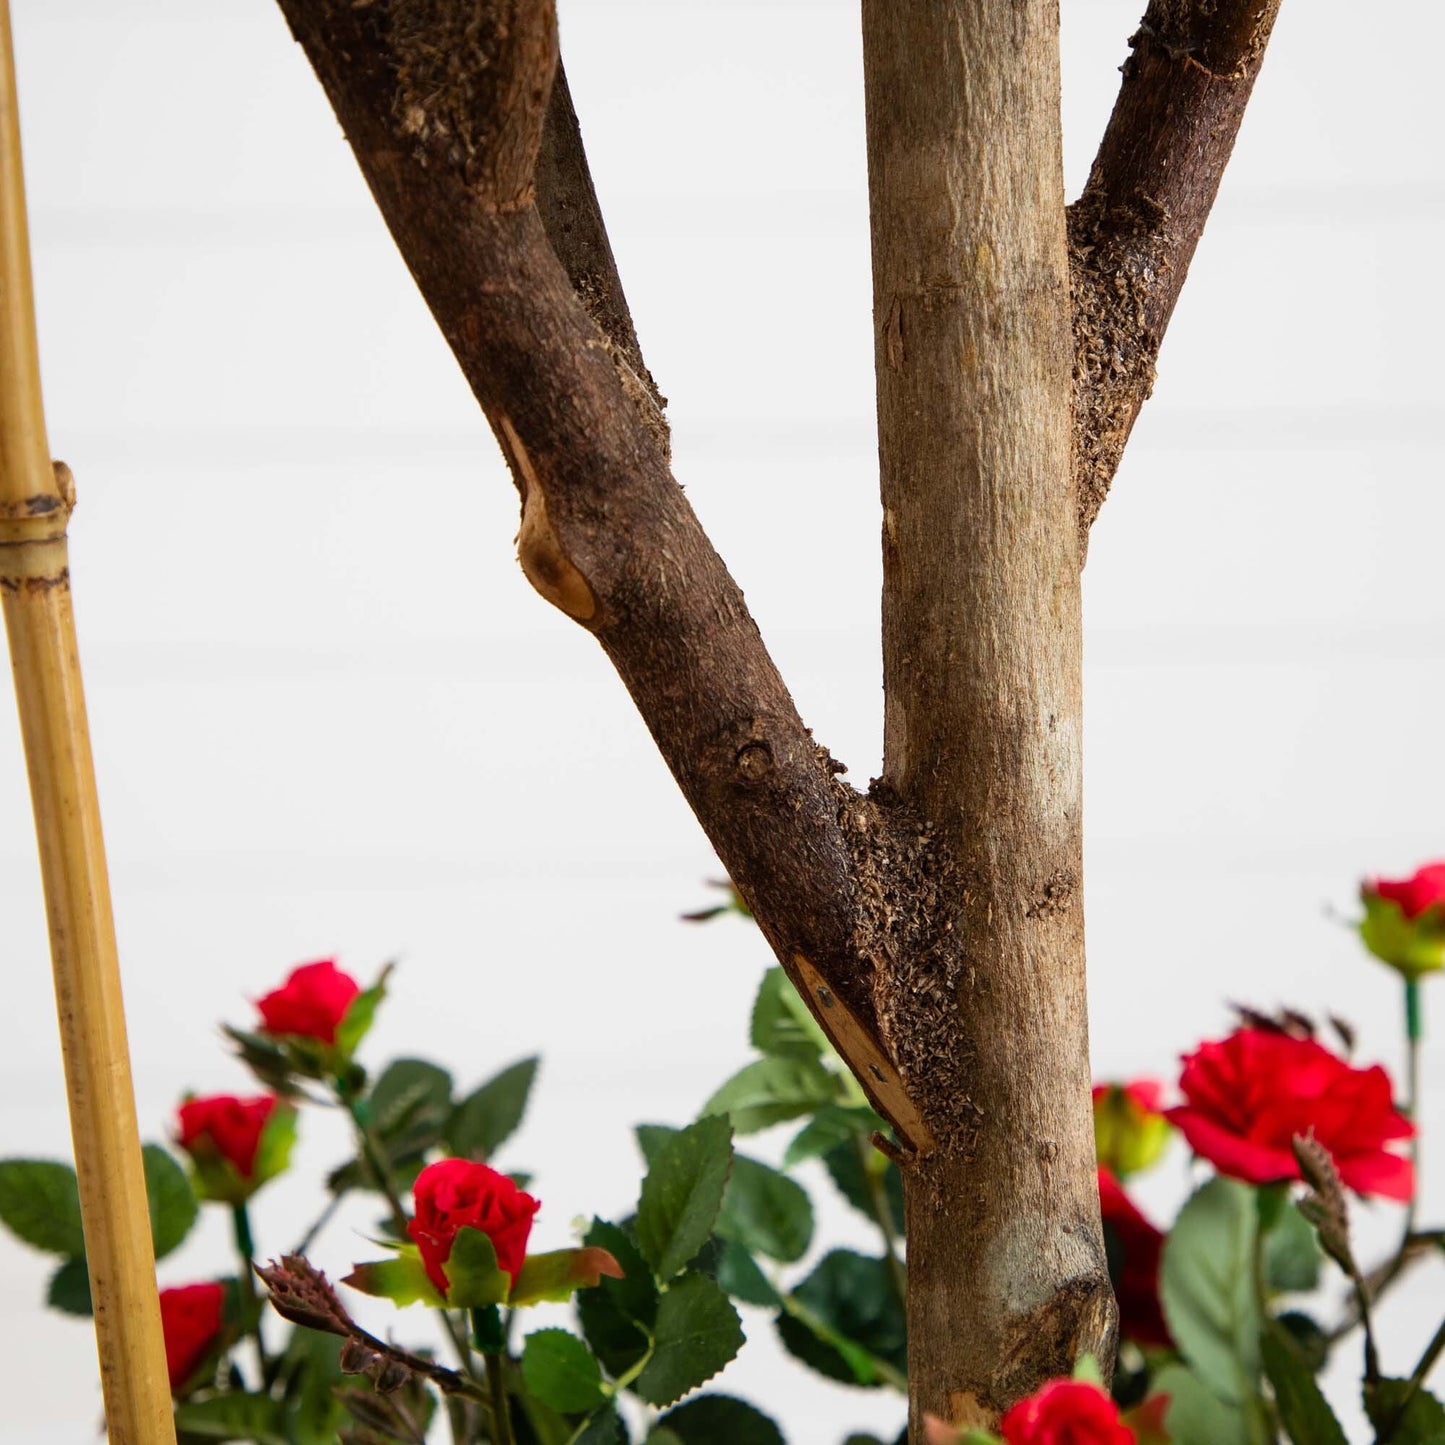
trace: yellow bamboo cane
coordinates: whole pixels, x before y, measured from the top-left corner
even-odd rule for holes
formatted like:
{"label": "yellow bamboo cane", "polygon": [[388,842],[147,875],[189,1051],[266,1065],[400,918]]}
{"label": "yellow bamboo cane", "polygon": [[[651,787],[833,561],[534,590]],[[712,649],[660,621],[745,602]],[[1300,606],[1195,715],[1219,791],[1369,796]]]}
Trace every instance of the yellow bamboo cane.
{"label": "yellow bamboo cane", "polygon": [[67,468],[50,462],[40,386],[8,0],[0,0],[0,586],[36,823],[109,1441],[114,1445],[164,1445],[175,1440],[104,849],[74,626],[65,533],[74,497]]}

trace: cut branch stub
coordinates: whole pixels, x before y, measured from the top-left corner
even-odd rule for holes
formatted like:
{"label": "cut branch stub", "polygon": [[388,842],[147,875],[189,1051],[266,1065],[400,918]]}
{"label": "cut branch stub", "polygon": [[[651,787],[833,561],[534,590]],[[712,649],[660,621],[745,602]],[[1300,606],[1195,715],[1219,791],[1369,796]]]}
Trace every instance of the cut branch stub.
{"label": "cut branch stub", "polygon": [[1152,389],[1158,352],[1237,135],[1281,0],[1153,0],[1134,38],[1119,95],[1084,192],[1070,209],[1069,232],[1075,331],[1074,466],[1082,544],[1106,496],[1140,407]]}

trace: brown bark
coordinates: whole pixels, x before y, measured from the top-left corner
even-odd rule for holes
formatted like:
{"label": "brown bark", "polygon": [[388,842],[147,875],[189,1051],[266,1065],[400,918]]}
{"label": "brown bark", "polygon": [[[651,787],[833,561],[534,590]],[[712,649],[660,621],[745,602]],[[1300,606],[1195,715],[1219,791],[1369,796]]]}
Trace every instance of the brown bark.
{"label": "brown bark", "polygon": [[1235,142],[1281,0],[1151,0],[1124,67],[1121,89],[1084,192],[1070,209],[1069,230],[1075,306],[1075,467],[1082,543],[1105,499],[1138,413],[1153,387],[1157,354]]}
{"label": "brown bark", "polygon": [[909,1267],[910,1425],[920,1434],[925,1410],[959,1425],[989,1425],[1008,1403],[1085,1352],[1112,1357],[1113,1310],[1098,1218],[1089,1088],[1081,888],[1081,618],[1069,427],[1072,358],[1059,127],[1057,7],[1049,0],[993,5],[960,0],[923,6],[866,0],[863,6],[884,548],[885,785],[903,811],[925,821],[946,889],[918,934],[899,940],[884,1026],[940,1147],[905,1168]]}
{"label": "brown bark", "polygon": [[279,0],[327,92],[395,241],[494,428],[522,497],[518,558],[537,591],[596,635],[782,964],[896,1133],[908,1204],[911,1415],[989,1426],[1009,1403],[1089,1350],[1108,1362],[1115,1324],[1100,1236],[1090,1120],[1081,897],[1079,572],[1083,540],[1152,375],[1153,357],[1216,187],[1278,0],[1153,0],[1091,181],[1066,233],[1059,151],[1057,5],[1050,0],[863,0],[884,543],[885,776],[865,797],[844,786],[800,719],[736,587],[671,475],[662,403],[637,344],[564,81],[557,85],[552,0]]}

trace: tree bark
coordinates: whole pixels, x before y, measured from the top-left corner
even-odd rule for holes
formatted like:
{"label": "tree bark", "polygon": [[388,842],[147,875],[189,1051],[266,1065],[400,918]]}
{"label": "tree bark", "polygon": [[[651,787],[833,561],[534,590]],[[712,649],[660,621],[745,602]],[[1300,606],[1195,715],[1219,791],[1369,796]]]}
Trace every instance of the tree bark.
{"label": "tree bark", "polygon": [[910,1424],[919,1439],[925,1411],[957,1424],[989,1426],[1008,1403],[1085,1352],[1111,1359],[1114,1315],[1100,1230],[1089,1093],[1081,883],[1081,630],[1078,551],[1070,446],[1072,348],[1060,145],[1057,9],[1052,0],[863,1],[884,563],[885,799],[926,838],[937,886],[921,918],[896,934],[882,1027],[937,1142],[936,1153],[906,1162]]}

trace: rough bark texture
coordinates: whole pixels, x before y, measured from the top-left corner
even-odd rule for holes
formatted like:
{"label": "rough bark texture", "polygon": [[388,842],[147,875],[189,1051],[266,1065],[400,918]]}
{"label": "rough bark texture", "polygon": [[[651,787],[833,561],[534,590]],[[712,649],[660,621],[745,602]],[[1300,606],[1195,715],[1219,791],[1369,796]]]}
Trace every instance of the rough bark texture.
{"label": "rough bark texture", "polygon": [[1075,467],[1083,542],[1104,501],[1140,408],[1152,389],[1159,348],[1229,159],[1279,8],[1280,0],[1152,0],[1131,45],[1120,93],[1083,195],[1070,209],[1069,230],[1075,309]]}
{"label": "rough bark texture", "polygon": [[1278,0],[1153,0],[1093,175],[1066,234],[1059,152],[1056,0],[863,0],[884,538],[885,775],[865,797],[845,786],[800,719],[735,586],[671,475],[662,400],[642,360],[557,59],[552,0],[279,0],[329,96],[394,239],[490,421],[522,495],[519,561],[536,590],[597,636],[776,954],[896,1134],[908,1205],[911,1420],[919,1440],[923,1413],[981,1426],[1085,1350],[1109,1361],[1115,1324],[1100,1235],[1090,1119],[1081,899],[1079,570],[1086,533],[1152,376],[1154,356],[1228,153]]}
{"label": "rough bark texture", "polygon": [[900,810],[924,822],[944,885],[922,931],[899,941],[883,1024],[940,1147],[906,1168],[911,1424],[920,1437],[924,1410],[961,1425],[982,1425],[1049,1373],[1067,1373],[1080,1351],[1110,1358],[1114,1318],[1100,1229],[1090,1109],[1081,889],[1081,615],[1069,424],[1072,356],[1059,127],[1057,10],[1051,0],[914,4],[866,0],[863,8],[884,544],[885,783]]}

